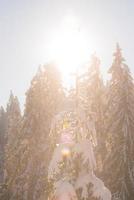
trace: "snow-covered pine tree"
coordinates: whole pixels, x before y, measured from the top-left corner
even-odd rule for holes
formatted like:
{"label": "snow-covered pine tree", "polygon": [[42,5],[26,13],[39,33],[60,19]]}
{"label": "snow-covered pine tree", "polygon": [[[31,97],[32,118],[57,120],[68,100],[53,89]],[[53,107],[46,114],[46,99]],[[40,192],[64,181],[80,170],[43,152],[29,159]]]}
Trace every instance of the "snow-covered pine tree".
{"label": "snow-covered pine tree", "polygon": [[88,115],[93,117],[94,115],[94,118],[92,119],[94,122],[96,133],[97,144],[96,147],[96,152],[97,166],[98,170],[101,170],[102,168],[102,163],[105,157],[106,153],[105,133],[105,126],[104,121],[105,123],[104,112],[104,97],[105,89],[101,75],[100,70],[100,60],[95,56],[97,55],[92,55],[91,61],[91,65],[88,68],[88,70],[86,74],[86,80],[84,85],[85,85],[87,97],[87,109]]}
{"label": "snow-covered pine tree", "polygon": [[51,182],[53,186],[50,191],[49,198],[51,200],[89,200],[87,199],[96,200],[111,200],[111,194],[109,190],[105,187],[102,181],[95,176],[94,171],[96,164],[93,152],[92,145],[89,139],[87,139],[87,132],[85,132],[85,128],[83,129],[81,121],[77,119],[77,113],[68,111],[70,112],[65,112],[58,115],[54,120],[51,131],[50,136],[52,139],[57,137],[57,145],[54,151],[52,158],[50,162],[48,176],[49,181]]}
{"label": "snow-covered pine tree", "polygon": [[50,157],[50,148],[48,135],[50,130],[51,121],[53,117],[58,111],[62,104],[63,92],[58,71],[53,64],[49,64],[39,69],[37,73],[33,79],[30,87],[26,94],[26,102],[24,114],[23,119],[23,123],[21,132],[22,136],[20,141],[17,146],[18,150],[17,149],[20,159],[20,164],[14,180],[13,186],[14,188],[13,194],[11,199],[28,200],[33,200],[37,199],[40,200],[43,195],[43,199],[47,199],[47,168]]}
{"label": "snow-covered pine tree", "polygon": [[7,126],[6,133],[7,131],[6,137],[5,154],[5,175],[4,180],[5,178],[5,183],[7,186],[8,192],[10,193],[12,185],[13,177],[15,176],[18,164],[19,158],[16,154],[17,153],[16,151],[17,149],[13,147],[17,144],[16,143],[21,129],[21,112],[19,102],[17,97],[13,95],[12,91],[10,94],[9,101],[8,101],[6,114],[7,116]]}
{"label": "snow-covered pine tree", "polygon": [[5,142],[6,134],[6,130],[7,122],[6,113],[3,107],[1,107],[0,110],[0,184],[4,182],[4,168],[5,152],[5,144],[6,140]]}
{"label": "snow-covered pine tree", "polygon": [[109,71],[112,77],[109,83],[109,89],[107,113],[108,120],[107,121],[107,132],[109,136],[111,143],[109,144],[110,150],[103,167],[104,178],[107,185],[111,191],[114,199],[123,200],[133,200],[134,196],[134,161],[133,157],[134,153],[134,111],[134,85],[132,77],[128,67],[124,62],[124,58],[122,57],[121,50],[117,43],[116,51],[114,54],[114,60],[112,65]]}

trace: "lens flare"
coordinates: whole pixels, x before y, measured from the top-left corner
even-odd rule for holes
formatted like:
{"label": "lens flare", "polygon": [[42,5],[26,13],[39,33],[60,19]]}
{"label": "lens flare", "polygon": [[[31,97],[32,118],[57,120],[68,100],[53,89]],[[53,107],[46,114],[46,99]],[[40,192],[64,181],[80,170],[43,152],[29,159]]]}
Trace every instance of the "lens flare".
{"label": "lens flare", "polygon": [[69,157],[70,156],[70,152],[69,148],[66,147],[62,149],[62,153],[63,157]]}

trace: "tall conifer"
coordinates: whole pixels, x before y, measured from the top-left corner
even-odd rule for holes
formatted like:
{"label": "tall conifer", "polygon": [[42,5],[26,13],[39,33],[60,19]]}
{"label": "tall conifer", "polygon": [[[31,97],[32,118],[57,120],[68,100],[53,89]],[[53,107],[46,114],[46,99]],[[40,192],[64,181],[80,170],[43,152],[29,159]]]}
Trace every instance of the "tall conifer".
{"label": "tall conifer", "polygon": [[97,142],[95,151],[96,153],[97,162],[97,166],[98,170],[102,170],[102,163],[104,160],[106,153],[106,144],[104,131],[105,127],[104,108],[104,99],[105,89],[102,77],[100,71],[100,60],[95,56],[97,55],[93,55],[91,59],[91,63],[86,74],[86,80],[85,85],[87,97],[87,111],[89,118],[89,124],[91,120],[92,121],[94,122],[95,131],[96,133],[96,142]]}
{"label": "tall conifer", "polygon": [[26,102],[24,114],[23,119],[23,123],[21,133],[22,131],[22,138],[19,144],[18,149],[20,157],[20,165],[16,176],[14,182],[14,186],[13,199],[26,200],[31,200],[44,198],[47,199],[47,168],[50,157],[50,148],[48,134],[49,134],[51,121],[53,117],[59,110],[62,104],[63,92],[60,80],[59,73],[55,66],[53,64],[49,64],[39,69],[37,73],[33,79],[30,87],[26,94]]}
{"label": "tall conifer", "polygon": [[0,183],[3,183],[4,181],[4,168],[5,154],[5,150],[6,138],[6,134],[7,120],[6,113],[3,107],[1,107],[0,110]]}
{"label": "tall conifer", "polygon": [[120,47],[117,44],[116,51],[114,54],[114,60],[109,72],[111,75],[111,79],[109,85],[108,105],[107,109],[107,113],[108,118],[107,123],[107,133],[109,134],[110,142],[110,150],[108,155],[105,161],[103,171],[106,183],[113,195],[113,199],[126,200],[132,200],[134,196],[134,161],[133,157],[134,153],[134,112],[133,114],[134,108],[134,86],[132,77],[128,67],[124,62],[124,58],[122,56]]}
{"label": "tall conifer", "polygon": [[5,168],[5,173],[4,175],[5,183],[7,186],[7,194],[8,192],[10,197],[10,192],[12,192],[12,185],[13,179],[16,174],[16,171],[18,166],[19,158],[17,154],[17,148],[15,148],[15,146],[19,136],[21,128],[21,112],[19,102],[17,97],[13,95],[13,94],[11,91],[7,107],[7,112],[6,110],[7,120],[6,140],[5,151],[5,164],[4,162]]}

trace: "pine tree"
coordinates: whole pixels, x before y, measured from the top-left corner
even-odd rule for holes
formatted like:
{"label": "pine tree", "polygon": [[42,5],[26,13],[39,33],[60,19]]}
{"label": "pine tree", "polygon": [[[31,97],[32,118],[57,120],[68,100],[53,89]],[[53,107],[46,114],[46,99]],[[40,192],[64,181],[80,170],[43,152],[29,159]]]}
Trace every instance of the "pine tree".
{"label": "pine tree", "polygon": [[107,123],[107,133],[109,134],[110,148],[109,153],[105,161],[103,169],[105,181],[107,184],[113,195],[113,199],[126,200],[132,200],[134,196],[134,161],[133,157],[134,153],[134,112],[133,114],[134,106],[134,86],[132,77],[128,67],[124,62],[124,58],[122,56],[120,47],[117,44],[116,51],[114,54],[114,60],[109,72],[112,75],[109,85],[108,105],[107,114],[108,118]]}
{"label": "pine tree", "polygon": [[21,112],[19,102],[17,97],[13,95],[12,91],[11,91],[8,104],[7,105],[7,142],[9,146],[11,142],[12,144],[14,140],[17,136],[19,131],[21,118]]}
{"label": "pine tree", "polygon": [[4,181],[4,167],[5,153],[5,149],[6,139],[5,141],[6,137],[6,133],[7,121],[6,113],[3,107],[1,107],[0,110],[0,183],[3,183]]}
{"label": "pine tree", "polygon": [[[82,124],[80,122],[80,118],[78,121],[78,115],[74,112],[65,112],[59,114],[54,121],[52,125],[52,129],[50,135],[53,138],[57,137],[57,141],[58,143],[54,150],[53,156],[49,166],[48,178],[52,185],[49,196],[49,199],[56,200],[89,200],[87,199],[96,200],[111,200],[111,194],[109,190],[105,187],[102,181],[95,176],[94,171],[96,164],[91,142],[87,137],[87,134],[83,128]],[[78,122],[79,121],[79,125]]]}
{"label": "pine tree", "polygon": [[8,194],[12,189],[12,184],[13,178],[16,173],[16,169],[18,164],[19,158],[16,154],[16,148],[14,148],[15,146],[20,133],[19,134],[21,127],[21,112],[19,102],[17,97],[13,95],[12,91],[10,94],[9,100],[7,105],[7,109],[6,113],[7,117],[7,129],[5,151],[5,183],[7,186]]}
{"label": "pine tree", "polygon": [[42,199],[40,198],[47,199],[47,169],[50,153],[50,145],[48,136],[49,134],[52,117],[56,114],[62,105],[63,92],[58,71],[54,65],[49,64],[43,67],[43,69],[40,68],[35,76],[32,81],[29,89],[26,94],[26,102],[21,133],[22,137],[19,143],[18,148],[19,155],[20,159],[20,164],[15,178],[14,179],[14,189],[12,199],[27,200]]}
{"label": "pine tree", "polygon": [[83,83],[83,87],[85,91],[86,107],[86,112],[89,119],[89,126],[91,126],[91,125],[95,127],[95,129],[93,132],[95,138],[96,136],[95,152],[97,160],[97,164],[98,172],[102,170],[102,164],[105,158],[106,152],[107,152],[106,148],[105,133],[104,128],[105,130],[105,120],[104,113],[105,103],[104,101],[105,89],[102,77],[101,78],[100,67],[100,60],[95,56],[97,55],[92,55],[91,59],[91,63],[87,69],[87,73],[86,71],[85,76]]}

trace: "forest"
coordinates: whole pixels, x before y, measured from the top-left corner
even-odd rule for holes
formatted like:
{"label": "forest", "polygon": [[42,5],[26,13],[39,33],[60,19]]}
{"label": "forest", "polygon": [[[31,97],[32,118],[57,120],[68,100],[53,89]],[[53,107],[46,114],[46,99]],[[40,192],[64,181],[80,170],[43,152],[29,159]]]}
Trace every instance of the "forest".
{"label": "forest", "polygon": [[11,91],[6,108],[1,105],[0,112],[0,200],[134,200],[134,80],[129,68],[126,63],[119,45],[117,44],[113,56],[113,60],[108,70],[109,79],[105,81],[102,77],[100,60],[96,55],[92,55],[89,63],[85,71],[80,74],[76,74],[76,81],[75,86],[68,90],[64,87],[60,73],[57,66],[53,63],[46,64],[41,66],[31,81],[30,86],[26,92],[26,98],[24,111],[21,110],[18,97]]}

